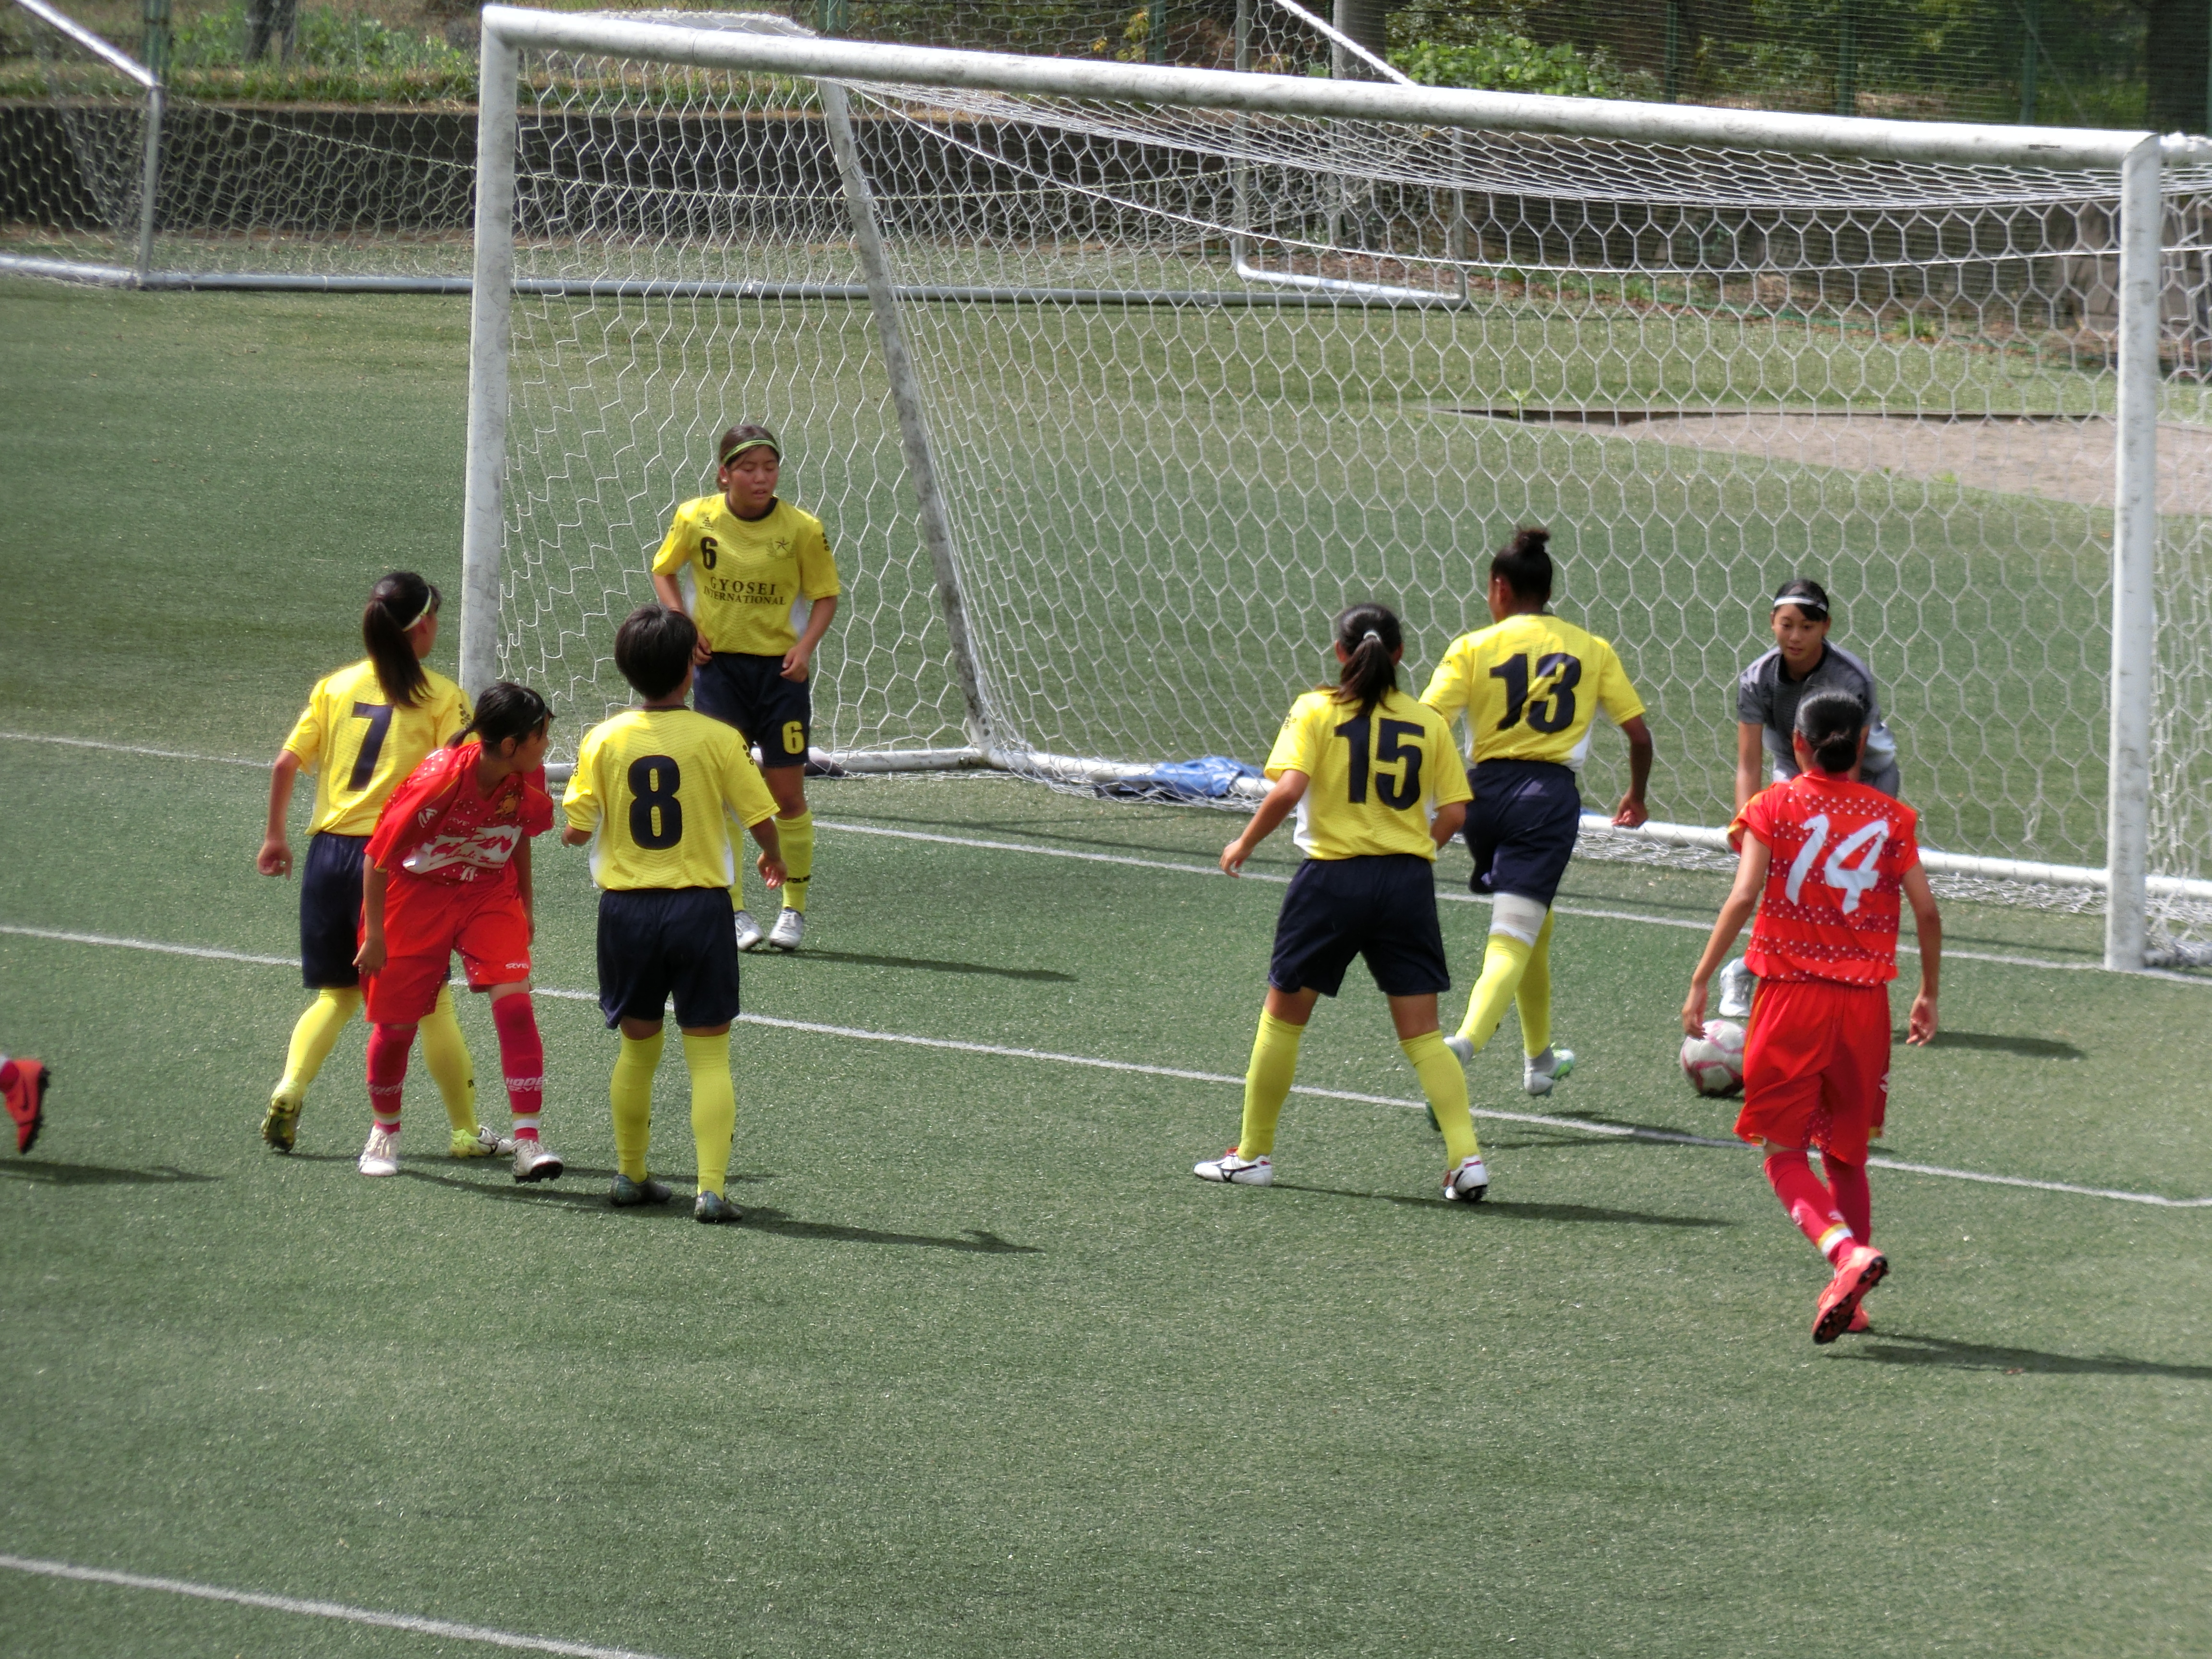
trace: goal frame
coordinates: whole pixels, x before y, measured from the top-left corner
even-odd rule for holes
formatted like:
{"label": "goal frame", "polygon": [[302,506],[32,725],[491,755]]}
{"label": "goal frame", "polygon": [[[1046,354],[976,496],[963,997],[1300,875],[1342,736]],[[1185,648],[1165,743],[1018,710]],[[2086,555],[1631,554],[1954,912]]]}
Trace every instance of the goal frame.
{"label": "goal frame", "polygon": [[[2161,174],[2166,165],[2212,161],[2212,140],[2134,131],[1902,121],[1536,95],[860,43],[791,33],[752,33],[492,4],[483,9],[461,616],[461,682],[474,695],[495,678],[502,550],[520,52],[553,50],[817,81],[855,236],[973,749],[934,754],[935,764],[1001,764],[966,632],[958,576],[920,393],[905,357],[896,292],[853,146],[842,82],[862,82],[1179,106],[1247,113],[1415,123],[1452,129],[1598,138],[1638,143],[2118,173],[2119,182],[2115,497],[2112,543],[2106,864],[2101,868],[1930,853],[1923,861],[1936,872],[2102,889],[2107,895],[2104,965],[2132,972],[2145,968],[2151,893],[2212,899],[2212,881],[2150,876],[2148,867],[2154,682]],[[1714,829],[1653,823],[1643,832],[1652,840],[1709,847],[1722,842]],[[1345,295],[1348,303],[1394,304],[1390,295]]]}

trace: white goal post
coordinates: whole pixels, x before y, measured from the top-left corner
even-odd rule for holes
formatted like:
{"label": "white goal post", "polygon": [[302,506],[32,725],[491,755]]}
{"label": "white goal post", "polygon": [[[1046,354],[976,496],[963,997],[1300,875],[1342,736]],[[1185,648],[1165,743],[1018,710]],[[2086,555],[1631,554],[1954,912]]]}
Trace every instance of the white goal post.
{"label": "white goal post", "polygon": [[[1709,823],[1727,811],[1734,669],[1753,653],[1774,573],[1805,564],[1855,574],[1881,672],[1949,874],[2102,891],[2110,967],[2193,958],[2212,915],[2212,757],[2199,732],[2212,679],[2199,408],[2162,388],[2161,339],[2196,373],[2212,146],[2148,134],[1790,115],[869,45],[813,38],[780,20],[540,12],[492,4],[483,14],[462,613],[463,683],[534,677],[581,721],[623,697],[604,669],[670,508],[710,487],[703,450],[726,420],[793,415],[795,498],[823,511],[860,597],[817,684],[817,741],[848,768],[994,764],[1055,781],[1109,780],[1197,752],[1252,753],[1320,659],[1317,617],[1350,598],[1391,598],[1433,653],[1480,610],[1479,563],[1515,517],[1550,516],[1571,571],[1563,607],[1621,644],[1666,743],[1692,747],[1674,795]],[[1931,473],[1915,434],[1939,421],[1971,430],[1960,473]],[[1655,824],[1646,839],[1711,847],[1715,830]],[[2160,472],[2161,412],[2185,434]]]}

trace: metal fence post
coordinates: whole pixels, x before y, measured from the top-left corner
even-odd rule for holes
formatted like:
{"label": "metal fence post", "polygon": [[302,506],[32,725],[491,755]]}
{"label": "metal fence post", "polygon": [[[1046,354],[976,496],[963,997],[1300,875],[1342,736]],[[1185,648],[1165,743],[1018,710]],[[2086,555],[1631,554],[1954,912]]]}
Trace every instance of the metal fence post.
{"label": "metal fence post", "polygon": [[518,51],[488,18],[481,34],[479,110],[462,571],[460,663],[462,688],[474,700],[497,676],[504,513],[503,507],[514,258],[514,214],[516,168]]}

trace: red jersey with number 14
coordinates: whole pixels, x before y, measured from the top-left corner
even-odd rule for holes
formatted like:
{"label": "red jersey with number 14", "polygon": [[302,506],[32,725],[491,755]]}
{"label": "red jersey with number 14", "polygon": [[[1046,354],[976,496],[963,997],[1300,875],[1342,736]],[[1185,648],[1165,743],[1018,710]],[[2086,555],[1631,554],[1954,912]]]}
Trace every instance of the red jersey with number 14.
{"label": "red jersey with number 14", "polygon": [[1888,796],[1849,779],[1808,772],[1754,795],[1730,825],[1730,842],[1740,849],[1746,831],[1769,848],[1771,862],[1746,956],[1750,970],[1763,981],[1826,981],[1848,985],[1882,985],[1894,978],[1903,875],[1919,862],[1915,810]]}
{"label": "red jersey with number 14", "polygon": [[370,863],[389,872],[399,870],[428,881],[450,884],[489,882],[513,887],[515,880],[510,860],[521,840],[544,833],[552,825],[554,808],[540,768],[528,774],[509,774],[486,796],[477,787],[476,770],[482,744],[472,742],[433,751],[386,801],[366,852]]}

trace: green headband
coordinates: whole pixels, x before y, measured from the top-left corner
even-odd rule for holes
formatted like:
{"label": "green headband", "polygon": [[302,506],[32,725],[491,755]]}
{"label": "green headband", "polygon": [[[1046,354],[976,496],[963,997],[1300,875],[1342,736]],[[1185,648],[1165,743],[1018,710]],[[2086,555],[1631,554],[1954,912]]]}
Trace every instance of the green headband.
{"label": "green headband", "polygon": [[770,448],[781,460],[780,445],[772,437],[760,436],[742,440],[720,456],[717,468],[727,465],[737,458],[752,448],[764,447]]}
{"label": "green headband", "polygon": [[421,613],[405,627],[410,629],[432,616],[439,609],[439,599],[436,590],[432,588]]}

